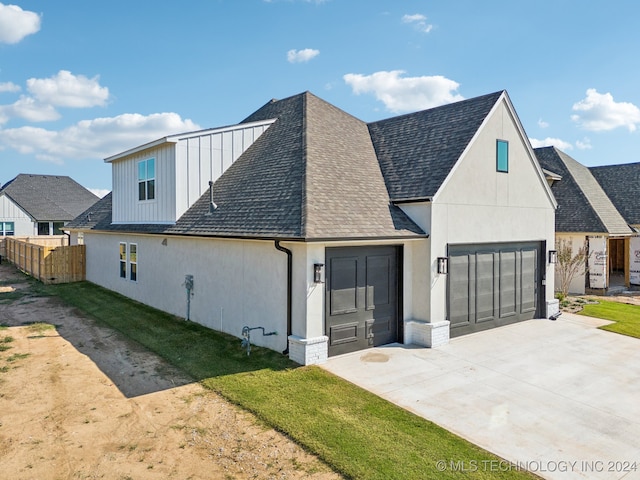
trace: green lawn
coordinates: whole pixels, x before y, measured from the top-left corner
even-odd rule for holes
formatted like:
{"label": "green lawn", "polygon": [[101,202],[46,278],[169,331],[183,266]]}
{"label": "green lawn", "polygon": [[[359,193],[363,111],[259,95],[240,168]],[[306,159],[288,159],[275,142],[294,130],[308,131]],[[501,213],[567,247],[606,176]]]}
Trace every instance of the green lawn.
{"label": "green lawn", "polygon": [[[240,347],[240,340],[155,310],[87,282],[45,287],[43,293],[55,295],[104,324],[116,329],[182,369],[205,386],[221,394],[232,402],[253,413],[266,424],[286,434],[347,478],[362,479],[423,479],[464,478],[477,479],[512,478],[536,478],[530,474],[510,467],[492,454],[427,421],[317,367],[299,367],[277,352],[254,347],[249,358]],[[447,462],[443,472],[442,465],[439,461]]]}
{"label": "green lawn", "polygon": [[600,327],[601,329],[633,337],[640,338],[640,306],[610,301],[600,301],[596,304],[588,304],[578,313],[582,315],[610,320],[615,321],[612,324]]}

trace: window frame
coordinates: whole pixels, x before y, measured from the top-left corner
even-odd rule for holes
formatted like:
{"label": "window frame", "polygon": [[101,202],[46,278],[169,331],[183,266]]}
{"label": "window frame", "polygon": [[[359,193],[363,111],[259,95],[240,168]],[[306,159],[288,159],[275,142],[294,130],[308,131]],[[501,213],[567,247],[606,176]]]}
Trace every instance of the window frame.
{"label": "window frame", "polygon": [[127,242],[119,242],[119,277],[125,279],[127,278]]}
{"label": "window frame", "polygon": [[[5,236],[15,236],[15,222],[0,222],[0,235]],[[11,228],[8,228],[8,225],[11,225]]]}
{"label": "window frame", "polygon": [[[501,139],[496,139],[496,171],[500,173],[509,173],[509,142]],[[501,156],[501,153],[504,153],[504,157]]]}
{"label": "window frame", "polygon": [[[137,265],[138,267],[137,249],[138,243],[130,243],[128,251],[129,255],[129,266],[128,270],[129,274],[129,280],[137,283],[137,271],[138,273]],[[133,259],[135,255],[135,260]]]}
{"label": "window frame", "polygon": [[[155,156],[147,159],[137,162],[137,174],[138,196],[138,201],[146,201],[155,200],[155,187],[156,173]],[[152,175],[150,175],[149,166],[151,165]]]}

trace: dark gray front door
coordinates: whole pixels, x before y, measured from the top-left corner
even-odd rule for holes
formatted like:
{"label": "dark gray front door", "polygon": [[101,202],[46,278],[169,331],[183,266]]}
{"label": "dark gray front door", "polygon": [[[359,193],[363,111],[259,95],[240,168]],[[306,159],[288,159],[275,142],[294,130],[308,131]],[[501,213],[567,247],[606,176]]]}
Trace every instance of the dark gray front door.
{"label": "dark gray front door", "polygon": [[543,290],[541,279],[541,273],[544,268],[541,242],[482,245],[461,245],[449,247],[448,310],[451,337],[534,318],[540,315]]}
{"label": "dark gray front door", "polygon": [[329,338],[329,355],[335,355],[398,341],[399,296],[398,273],[398,247],[388,246],[360,247],[328,248],[326,252],[326,333]]}

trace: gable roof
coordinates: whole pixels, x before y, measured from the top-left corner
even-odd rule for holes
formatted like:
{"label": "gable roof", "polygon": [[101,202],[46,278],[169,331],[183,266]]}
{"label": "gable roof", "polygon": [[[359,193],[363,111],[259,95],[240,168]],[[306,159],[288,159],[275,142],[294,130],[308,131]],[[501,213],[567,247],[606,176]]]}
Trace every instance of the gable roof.
{"label": "gable roof", "polygon": [[504,91],[494,93],[410,114],[370,123],[369,130],[392,201],[417,200],[426,200],[434,196]]}
{"label": "gable roof", "polygon": [[20,174],[0,188],[0,195],[6,195],[16,204],[36,221],[70,221],[98,200],[100,199],[88,190],[67,176]]}
{"label": "gable roof", "polygon": [[589,169],[618,210],[629,224],[636,225],[640,225],[640,163],[625,164],[593,167]]}
{"label": "gable roof", "polygon": [[554,147],[543,147],[534,149],[535,153],[542,168],[553,172],[561,177],[561,181],[555,181],[551,188],[558,201],[558,207],[556,213],[556,232],[601,232],[613,235],[630,235],[632,231],[625,220],[586,166],[582,165],[568,155]]}
{"label": "gable roof", "polygon": [[181,234],[285,238],[306,240],[425,236],[424,232],[397,207],[391,203],[366,124],[310,93],[306,92],[280,101],[271,101],[245,119],[242,123],[278,118],[212,186],[213,199],[218,207],[209,215],[209,192],[205,193],[167,232]]}

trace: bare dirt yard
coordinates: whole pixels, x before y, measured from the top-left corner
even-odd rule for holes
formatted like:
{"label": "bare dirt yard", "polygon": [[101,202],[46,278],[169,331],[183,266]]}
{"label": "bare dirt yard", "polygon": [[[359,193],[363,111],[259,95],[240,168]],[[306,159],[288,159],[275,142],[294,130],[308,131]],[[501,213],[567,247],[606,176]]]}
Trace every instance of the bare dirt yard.
{"label": "bare dirt yard", "polygon": [[14,267],[3,262],[0,266],[0,325],[8,327],[0,329],[0,479],[273,479],[331,479],[339,477],[324,464],[281,434],[260,424],[255,418],[196,383],[137,344],[110,329],[104,328],[53,298],[38,296],[21,289],[31,289]]}

